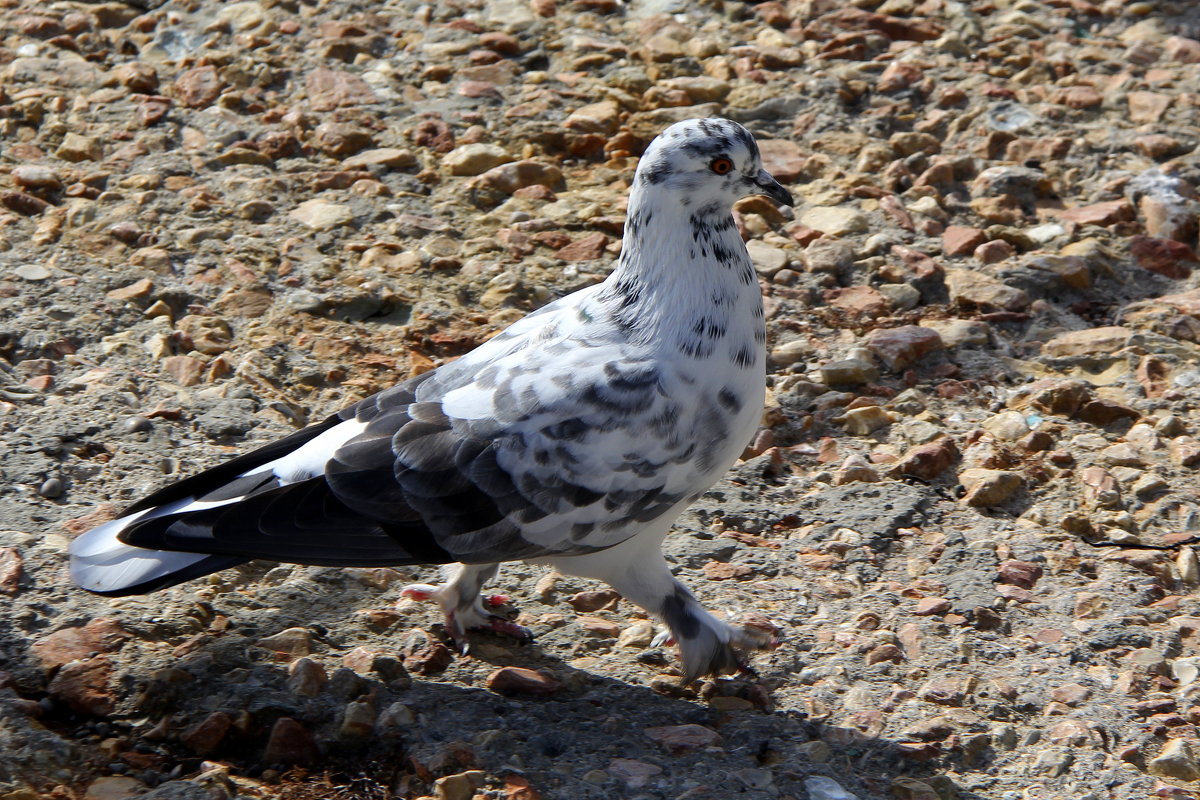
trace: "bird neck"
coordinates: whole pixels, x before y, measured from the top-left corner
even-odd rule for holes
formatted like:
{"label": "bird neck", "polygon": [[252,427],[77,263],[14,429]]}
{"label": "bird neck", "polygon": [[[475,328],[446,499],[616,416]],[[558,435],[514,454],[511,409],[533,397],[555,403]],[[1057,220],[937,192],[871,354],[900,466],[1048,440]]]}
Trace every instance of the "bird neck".
{"label": "bird neck", "polygon": [[606,281],[598,296],[615,323],[636,343],[677,350],[689,358],[727,357],[740,368],[763,367],[765,334],[761,294],[753,266],[728,207],[681,204],[677,197],[659,198],[636,190],[631,194],[622,251],[616,268]]}

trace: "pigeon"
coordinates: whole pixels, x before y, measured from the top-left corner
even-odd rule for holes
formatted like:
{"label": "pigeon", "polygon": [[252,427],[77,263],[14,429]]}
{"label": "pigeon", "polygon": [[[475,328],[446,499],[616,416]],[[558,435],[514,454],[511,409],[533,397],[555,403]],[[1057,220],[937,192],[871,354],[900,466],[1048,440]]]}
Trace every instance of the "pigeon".
{"label": "pigeon", "polygon": [[630,191],[621,254],[608,278],[537,309],[464,356],[362,400],[310,427],[151,493],[114,519],[79,536],[70,545],[71,577],[82,588],[108,597],[147,593],[255,559],[324,566],[443,565],[443,584],[409,586],[408,595],[438,601],[452,637],[495,622],[480,589],[496,577],[501,562],[520,560],[603,582],[666,624],[665,638],[678,644],[685,681],[744,669],[743,651],[771,646],[761,627],[737,626],[711,615],[672,573],[661,546],[675,519],[737,460],[760,424],[765,392],[765,320],[755,269],[731,213],[736,200],[755,193],[790,207],[793,197],[763,168],[755,137],[736,122],[712,117],[675,123],[653,140],[638,163]]}

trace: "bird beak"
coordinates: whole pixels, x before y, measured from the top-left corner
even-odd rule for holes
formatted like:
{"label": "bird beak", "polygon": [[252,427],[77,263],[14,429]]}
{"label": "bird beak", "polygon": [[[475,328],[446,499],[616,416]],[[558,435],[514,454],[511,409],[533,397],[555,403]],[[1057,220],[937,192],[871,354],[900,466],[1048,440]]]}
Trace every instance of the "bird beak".
{"label": "bird beak", "polygon": [[755,184],[761,194],[765,195],[779,205],[784,206],[794,206],[794,201],[790,192],[765,170],[760,169],[755,180]]}

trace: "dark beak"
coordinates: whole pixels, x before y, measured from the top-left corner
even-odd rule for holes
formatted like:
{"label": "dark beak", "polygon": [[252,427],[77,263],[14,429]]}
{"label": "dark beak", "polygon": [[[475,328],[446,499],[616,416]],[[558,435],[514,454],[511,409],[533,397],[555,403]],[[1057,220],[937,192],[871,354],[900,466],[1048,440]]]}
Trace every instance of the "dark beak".
{"label": "dark beak", "polygon": [[779,205],[784,206],[794,206],[794,201],[790,192],[765,170],[760,169],[755,180],[755,184],[761,194],[765,195]]}

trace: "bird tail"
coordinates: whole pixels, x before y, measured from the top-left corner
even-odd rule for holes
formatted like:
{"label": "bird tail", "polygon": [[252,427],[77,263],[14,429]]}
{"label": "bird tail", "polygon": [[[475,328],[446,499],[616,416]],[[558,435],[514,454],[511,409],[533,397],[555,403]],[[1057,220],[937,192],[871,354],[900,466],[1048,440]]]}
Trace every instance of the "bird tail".
{"label": "bird tail", "polygon": [[124,596],[151,592],[243,563],[249,559],[237,556],[148,549],[125,544],[118,538],[127,527],[140,520],[163,513],[162,509],[143,511],[113,520],[88,531],[72,541],[69,548],[71,577],[83,589],[106,596]]}

